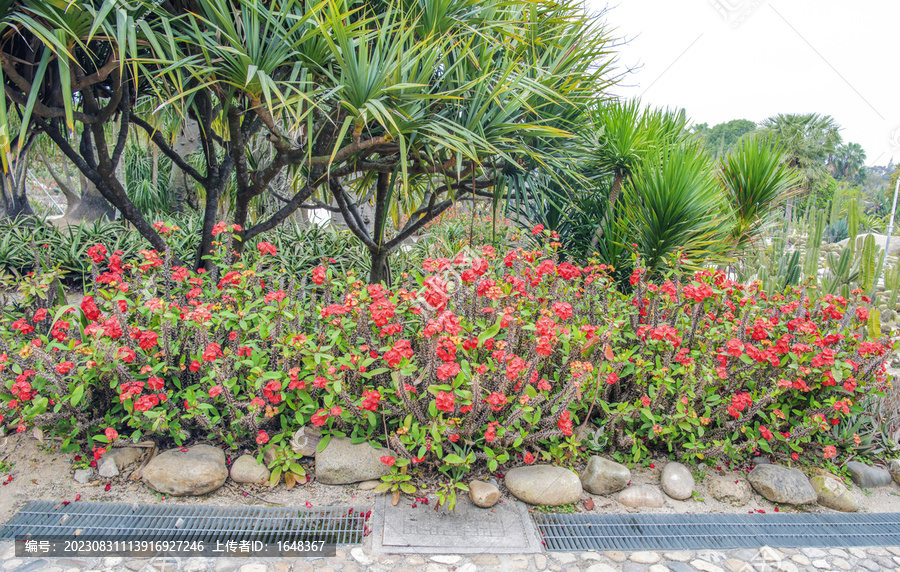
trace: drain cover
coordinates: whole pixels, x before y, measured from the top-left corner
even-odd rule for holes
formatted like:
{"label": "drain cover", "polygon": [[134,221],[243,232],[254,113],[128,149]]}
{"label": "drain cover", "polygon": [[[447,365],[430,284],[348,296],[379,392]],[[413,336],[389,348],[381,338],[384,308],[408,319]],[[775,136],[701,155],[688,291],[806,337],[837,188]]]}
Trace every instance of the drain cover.
{"label": "drain cover", "polygon": [[45,501],[30,501],[0,528],[0,539],[36,537],[70,538],[77,534],[79,539],[114,536],[119,540],[155,540],[224,541],[259,540],[265,542],[296,539],[319,540],[335,545],[361,544],[370,509],[359,507],[326,507],[306,508],[243,506],[236,507],[193,505],[141,505],[135,504],[74,502],[65,504]]}
{"label": "drain cover", "polygon": [[612,550],[690,550],[783,547],[900,546],[900,513],[840,514],[615,514],[552,514],[532,513],[547,550],[555,551]]}

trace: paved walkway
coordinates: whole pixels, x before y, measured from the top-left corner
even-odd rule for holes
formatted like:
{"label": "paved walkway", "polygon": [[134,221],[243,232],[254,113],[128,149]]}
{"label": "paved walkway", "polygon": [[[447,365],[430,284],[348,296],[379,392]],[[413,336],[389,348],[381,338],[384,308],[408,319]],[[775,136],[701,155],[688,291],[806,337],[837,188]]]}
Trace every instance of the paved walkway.
{"label": "paved walkway", "polygon": [[70,572],[118,570],[139,572],[302,572],[316,570],[323,572],[499,572],[525,570],[563,572],[712,572],[887,571],[900,572],[900,547],[849,548],[825,550],[809,548],[797,549],[775,549],[685,552],[617,552],[551,553],[520,555],[407,555],[373,554],[368,547],[347,547],[339,549],[335,557],[311,559],[210,558],[171,559],[73,558],[15,558],[12,542],[1,542],[0,547],[0,572]]}

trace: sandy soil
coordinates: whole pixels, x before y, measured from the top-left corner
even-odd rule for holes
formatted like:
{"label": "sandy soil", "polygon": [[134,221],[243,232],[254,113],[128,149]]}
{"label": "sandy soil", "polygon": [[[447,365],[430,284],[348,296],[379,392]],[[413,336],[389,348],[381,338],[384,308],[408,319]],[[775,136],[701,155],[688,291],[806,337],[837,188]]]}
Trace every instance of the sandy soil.
{"label": "sandy soil", "polygon": [[[0,438],[0,474],[0,482],[13,478],[0,487],[0,523],[5,522],[27,501],[36,499],[72,501],[80,494],[83,501],[157,503],[183,503],[221,505],[305,506],[308,501],[314,506],[353,505],[372,506],[376,493],[362,490],[356,485],[333,486],[310,482],[287,491],[283,484],[274,488],[236,484],[229,481],[219,490],[201,497],[163,497],[137,480],[132,480],[128,469],[114,479],[96,479],[85,485],[73,481],[73,455],[63,454],[41,443],[29,433]],[[755,493],[746,506],[738,507],[717,501],[708,493],[701,479],[697,484],[695,498],[680,502],[667,497],[665,506],[657,509],[649,508],[633,509],[620,504],[614,498],[585,494],[583,503],[576,506],[577,512],[586,512],[587,498],[593,501],[593,512],[612,513],[640,512],[649,513],[727,513],[792,511],[833,512],[821,506],[797,508],[783,506],[777,507]],[[867,491],[850,487],[864,512],[900,512],[900,487],[895,483],[888,487]],[[658,485],[665,459],[654,461],[654,467],[637,467],[632,470],[632,484]],[[742,467],[707,467],[707,474],[716,474],[741,479],[751,467],[747,465]],[[402,502],[413,503],[413,499],[407,496]]]}

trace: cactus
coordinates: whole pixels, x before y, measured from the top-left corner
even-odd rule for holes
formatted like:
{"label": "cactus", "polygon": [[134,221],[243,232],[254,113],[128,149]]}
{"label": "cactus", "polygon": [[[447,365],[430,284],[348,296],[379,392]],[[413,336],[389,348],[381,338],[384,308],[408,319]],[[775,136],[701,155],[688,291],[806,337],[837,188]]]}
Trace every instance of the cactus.
{"label": "cactus", "polygon": [[804,265],[804,276],[817,278],[820,249],[824,234],[825,226],[825,212],[821,210],[818,214],[815,227],[808,237],[806,255]]}
{"label": "cactus", "polygon": [[900,287],[900,260],[893,268],[885,272],[885,289],[892,291],[888,302],[889,309],[895,309],[898,295],[898,287]]}
{"label": "cactus", "polygon": [[851,252],[851,256],[855,255],[857,237],[859,228],[859,213],[856,199],[851,199],[848,211],[849,240],[849,244]]}
{"label": "cactus", "polygon": [[880,311],[874,311],[869,314],[867,322],[867,332],[869,339],[877,340],[881,334],[881,330]]}
{"label": "cactus", "polygon": [[874,288],[877,277],[876,273],[878,265],[876,261],[878,248],[875,243],[873,235],[869,234],[865,238],[860,256],[860,262],[859,266],[860,270],[859,283],[859,287],[866,292],[870,291]]}

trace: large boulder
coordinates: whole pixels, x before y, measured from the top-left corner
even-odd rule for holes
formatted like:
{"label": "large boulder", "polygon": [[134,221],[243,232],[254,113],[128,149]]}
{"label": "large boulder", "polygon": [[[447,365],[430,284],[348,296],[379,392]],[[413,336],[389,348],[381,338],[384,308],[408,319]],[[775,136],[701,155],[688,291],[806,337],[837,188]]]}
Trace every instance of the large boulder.
{"label": "large boulder", "polygon": [[892,478],[890,472],[884,469],[873,467],[857,461],[851,461],[846,464],[847,471],[849,471],[851,480],[858,486],[867,489],[888,486],[892,483]]}
{"label": "large boulder", "polygon": [[748,480],[754,489],[769,501],[783,504],[798,505],[813,503],[817,501],[818,496],[807,478],[801,471],[784,467],[779,465],[770,464],[768,465],[757,465],[748,475]]}
{"label": "large boulder", "polygon": [[505,476],[505,484],[511,494],[528,504],[550,506],[558,506],[578,502],[582,494],[582,484],[577,474],[566,468],[549,465],[537,465],[516,468],[507,472]]}
{"label": "large boulder", "polygon": [[315,471],[316,480],[321,483],[334,485],[348,484],[377,479],[390,474],[390,468],[385,464],[381,462],[381,457],[390,454],[386,449],[376,449],[366,442],[355,444],[347,437],[332,437],[325,448],[316,454]]}
{"label": "large boulder", "polygon": [[661,476],[661,486],[664,492],[670,497],[677,500],[685,500],[691,498],[695,485],[695,481],[690,471],[685,465],[675,462],[670,462],[664,466]]}
{"label": "large boulder", "polygon": [[625,488],[631,480],[631,472],[626,466],[598,456],[591,456],[585,469],[581,476],[581,482],[584,489],[593,494],[602,495],[607,495],[615,493]]}
{"label": "large boulder", "polygon": [[890,468],[890,473],[895,482],[900,486],[900,458],[895,460],[891,461]]}
{"label": "large boulder", "polygon": [[469,491],[468,495],[471,501],[477,506],[483,508],[489,508],[495,505],[501,499],[501,493],[498,487],[492,483],[474,480],[469,483]]}
{"label": "large boulder", "polygon": [[818,504],[831,509],[843,512],[857,512],[859,509],[859,505],[856,499],[844,484],[832,477],[820,475],[815,475],[810,480],[811,484],[818,496]]}
{"label": "large boulder", "polygon": [[214,491],[223,485],[228,476],[224,453],[221,449],[208,445],[197,445],[189,448],[171,449],[156,456],[147,464],[142,473],[145,483],[158,492],[173,496],[198,496]]}
{"label": "large boulder", "polygon": [[265,466],[258,463],[256,457],[249,455],[242,455],[233,462],[230,472],[230,476],[235,483],[252,484],[266,484],[269,482],[270,472]]}
{"label": "large boulder", "polygon": [[[887,236],[882,234],[870,233],[874,240],[876,246],[883,252],[886,246]],[[896,237],[891,237],[890,248],[888,252],[888,256],[896,256],[900,251],[900,240]],[[861,249],[868,234],[863,234],[857,236],[857,250]],[[837,243],[841,250],[845,249],[849,244],[850,239],[848,238]]]}
{"label": "large boulder", "polygon": [[636,508],[659,508],[664,506],[665,500],[659,489],[653,486],[647,485],[635,485],[627,488],[619,493],[616,498],[618,502],[626,506]]}
{"label": "large boulder", "polygon": [[743,479],[734,479],[729,477],[717,476],[709,476],[704,482],[709,493],[712,497],[721,502],[725,502],[737,506],[744,506],[750,501],[752,494],[751,486]]}

